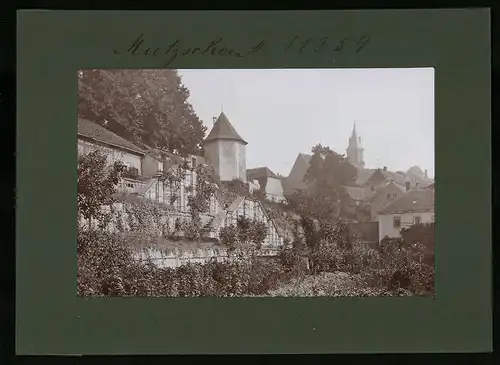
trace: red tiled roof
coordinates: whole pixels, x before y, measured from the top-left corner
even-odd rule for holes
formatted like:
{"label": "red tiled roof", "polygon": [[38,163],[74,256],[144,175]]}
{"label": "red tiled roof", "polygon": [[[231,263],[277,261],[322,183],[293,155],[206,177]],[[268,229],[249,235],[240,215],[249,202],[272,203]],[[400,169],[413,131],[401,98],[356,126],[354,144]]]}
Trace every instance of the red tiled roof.
{"label": "red tiled roof", "polygon": [[92,139],[105,144],[127,150],[133,152],[137,154],[144,155],[145,153],[143,150],[129,141],[119,136],[102,126],[96,123],[86,119],[82,118],[78,118],[78,134],[87,138]]}
{"label": "red tiled roof", "polygon": [[246,145],[247,143],[236,131],[229,121],[226,115],[222,112],[214,124],[212,129],[204,141],[205,142],[211,141],[219,139],[226,139],[240,141]]}

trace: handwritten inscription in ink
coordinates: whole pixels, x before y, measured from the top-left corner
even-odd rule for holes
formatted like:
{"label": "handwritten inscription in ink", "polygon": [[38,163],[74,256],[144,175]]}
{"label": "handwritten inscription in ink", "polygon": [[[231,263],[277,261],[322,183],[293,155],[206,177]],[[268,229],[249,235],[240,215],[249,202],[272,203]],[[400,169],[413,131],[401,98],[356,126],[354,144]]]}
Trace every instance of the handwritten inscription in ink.
{"label": "handwritten inscription in ink", "polygon": [[265,49],[282,51],[288,54],[300,54],[305,55],[310,52],[330,52],[333,54],[340,52],[356,54],[366,47],[370,40],[370,37],[365,35],[358,38],[343,38],[335,40],[329,37],[305,38],[299,36],[295,36],[282,44],[272,44],[265,40],[261,40],[252,44],[234,46],[226,44],[222,38],[218,37],[204,44],[197,46],[187,45],[179,40],[175,40],[162,45],[153,45],[147,42],[144,34],[141,34],[123,49],[114,49],[113,53],[117,55],[126,54],[137,56],[149,56],[156,57],[162,60],[162,67],[169,67],[176,60],[183,57],[196,55],[241,58],[247,57],[259,53]]}
{"label": "handwritten inscription in ink", "polygon": [[162,57],[164,60],[163,67],[167,67],[175,60],[181,57],[193,55],[223,56],[227,57],[242,58],[262,50],[264,46],[264,40],[248,47],[230,47],[223,43],[223,39],[219,37],[214,39],[206,44],[196,47],[185,46],[180,40],[176,40],[164,46],[154,46],[147,44],[143,33],[130,44],[130,46],[124,50],[115,49],[113,54],[118,54],[127,53],[135,56],[139,55],[146,56]]}
{"label": "handwritten inscription in ink", "polygon": [[342,52],[340,51],[359,53],[364,48],[365,48],[370,41],[370,36],[364,35],[358,38],[353,38],[331,39],[330,37],[308,38],[304,38],[297,36],[292,37],[291,39],[285,42],[283,50],[287,53],[295,53],[304,54],[308,52]]}

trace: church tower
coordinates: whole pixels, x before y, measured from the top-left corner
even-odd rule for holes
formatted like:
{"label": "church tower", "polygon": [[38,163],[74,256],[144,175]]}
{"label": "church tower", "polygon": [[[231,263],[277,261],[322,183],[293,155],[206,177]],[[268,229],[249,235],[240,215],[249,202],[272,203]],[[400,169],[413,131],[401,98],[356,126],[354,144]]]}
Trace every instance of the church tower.
{"label": "church tower", "polygon": [[350,163],[354,166],[359,168],[363,168],[365,164],[363,160],[363,153],[364,149],[361,146],[361,137],[357,137],[356,128],[355,122],[354,124],[352,134],[349,140],[349,144],[347,150],[346,149],[347,154],[347,158]]}
{"label": "church tower", "polygon": [[234,179],[239,179],[246,183],[246,147],[247,143],[236,131],[229,121],[223,111],[214,123],[210,132],[203,142],[205,157],[208,161],[210,165],[214,168],[216,176],[222,181],[230,181]]}

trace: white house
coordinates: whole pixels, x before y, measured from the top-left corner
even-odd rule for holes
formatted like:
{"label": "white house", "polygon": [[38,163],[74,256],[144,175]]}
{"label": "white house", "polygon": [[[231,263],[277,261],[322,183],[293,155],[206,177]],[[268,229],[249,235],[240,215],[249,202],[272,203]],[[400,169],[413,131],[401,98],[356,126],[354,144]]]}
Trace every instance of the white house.
{"label": "white house", "polygon": [[115,162],[120,161],[128,167],[137,169],[139,175],[142,175],[142,160],[146,153],[142,149],[98,124],[83,118],[78,118],[78,154],[87,154],[94,150],[98,149],[106,155],[110,165]]}
{"label": "white house", "polygon": [[397,238],[401,237],[401,230],[416,224],[434,223],[434,191],[427,189],[425,190],[410,190],[398,199],[384,208],[379,213],[379,241],[386,237],[393,238]]}
{"label": "white house", "polygon": [[282,181],[282,177],[277,175],[268,168],[266,167],[260,167],[258,168],[250,169],[246,170],[247,179],[254,180],[258,182],[261,191],[265,193],[267,199],[271,201],[284,201],[284,194]]}

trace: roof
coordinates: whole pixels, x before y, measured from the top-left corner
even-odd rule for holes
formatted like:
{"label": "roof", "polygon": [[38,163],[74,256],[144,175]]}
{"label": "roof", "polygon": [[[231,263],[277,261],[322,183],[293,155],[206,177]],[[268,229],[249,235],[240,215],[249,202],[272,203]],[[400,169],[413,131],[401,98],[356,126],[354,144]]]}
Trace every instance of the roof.
{"label": "roof", "polygon": [[357,200],[364,200],[366,197],[365,190],[363,187],[355,186],[344,186],[344,188],[346,192],[352,199]]}
{"label": "roof", "polygon": [[247,179],[257,179],[265,177],[281,178],[277,175],[267,167],[258,167],[260,168],[247,169],[246,171]]}
{"label": "roof", "polygon": [[431,190],[413,190],[403,195],[403,196],[387,206],[378,213],[382,215],[387,214],[406,213],[411,212],[430,211],[434,210],[434,192]]}
{"label": "roof", "polygon": [[312,155],[307,154],[299,153],[299,157],[303,159],[308,163],[310,163],[311,159],[312,159]]}
{"label": "roof", "polygon": [[112,146],[127,150],[134,153],[144,155],[145,153],[143,150],[129,141],[119,136],[102,126],[96,123],[86,119],[78,117],[78,134],[87,138]]}
{"label": "roof", "polygon": [[424,172],[422,171],[420,167],[415,165],[416,166],[413,166],[409,169],[408,169],[407,173],[412,173],[418,176],[424,177]]}
{"label": "roof", "polygon": [[357,168],[357,177],[355,183],[359,185],[361,185],[365,183],[372,175],[374,171],[374,170],[362,168]]}
{"label": "roof", "polygon": [[211,131],[205,139],[204,142],[214,141],[220,139],[226,139],[238,141],[242,142],[246,145],[247,143],[236,131],[235,129],[229,121],[226,115],[222,111],[218,118],[214,124]]}

